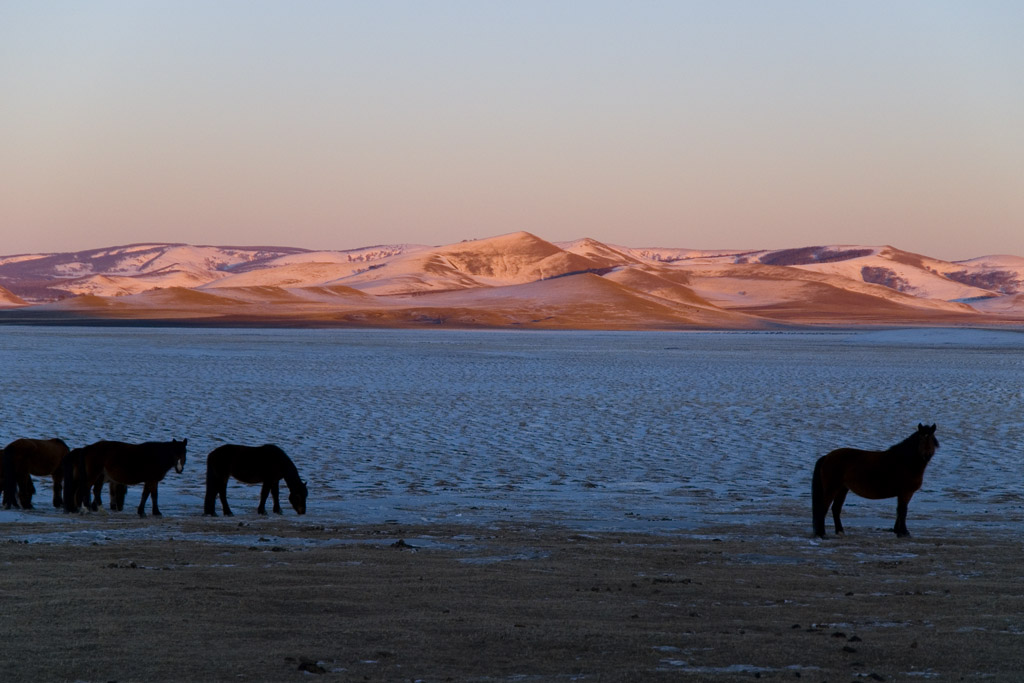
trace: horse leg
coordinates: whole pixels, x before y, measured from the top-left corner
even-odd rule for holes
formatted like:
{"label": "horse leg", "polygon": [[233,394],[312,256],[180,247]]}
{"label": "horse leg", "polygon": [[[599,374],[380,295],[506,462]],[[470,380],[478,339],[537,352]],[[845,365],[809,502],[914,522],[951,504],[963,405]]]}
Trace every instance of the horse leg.
{"label": "horse leg", "polygon": [[0,474],[2,474],[3,490],[3,494],[2,505],[4,509],[10,509],[17,504],[17,484],[15,460],[13,452],[3,449],[0,456]]}
{"label": "horse leg", "polygon": [[907,494],[898,496],[897,517],[893,530],[898,537],[906,537],[911,536],[906,525],[906,520],[909,502],[914,492]]}
{"label": "horse leg", "polygon": [[821,538],[826,537],[825,520],[828,510],[836,495],[834,491],[826,489],[823,482],[819,481],[815,481],[816,488],[813,503],[813,522],[815,535]]}
{"label": "horse leg", "polygon": [[228,504],[226,495],[227,483],[227,478],[220,484],[219,496],[222,506],[224,516],[233,516],[233,513]]}
{"label": "horse leg", "polygon": [[845,535],[844,528],[840,519],[841,510],[849,489],[844,487],[838,491],[832,504],[832,511],[835,529],[835,534],[841,536]]}
{"label": "horse leg", "polygon": [[267,514],[265,506],[267,498],[270,493],[270,483],[265,481],[261,487],[260,502],[257,510],[258,514],[263,515]]}
{"label": "horse leg", "polygon": [[204,503],[204,515],[212,516],[216,516],[216,502],[219,497],[221,502],[224,516],[234,516],[230,508],[227,501],[226,493],[228,478],[224,476],[223,480],[213,477],[208,472],[207,481],[207,488]]}
{"label": "horse leg", "polygon": [[205,481],[206,485],[206,489],[204,499],[204,516],[217,516],[216,507],[216,500],[220,495],[225,512],[225,516],[229,514],[226,502],[226,487],[230,474],[222,474],[217,466],[208,457]]}
{"label": "horse leg", "polygon": [[34,509],[32,502],[32,498],[35,491],[34,483],[27,473],[18,478],[18,497],[22,508],[26,510],[30,510]]}
{"label": "horse leg", "polygon": [[63,507],[62,488],[62,483],[63,475],[62,471],[59,467],[56,472],[52,475],[53,491],[53,497],[52,502],[54,507],[59,509]]}
{"label": "horse leg", "polygon": [[[150,485],[147,481],[144,485],[143,490],[141,495],[141,499],[139,507],[137,508],[137,512],[140,517],[146,517],[145,509],[145,505],[150,495]],[[154,511],[155,509],[155,502],[154,504]]]}
{"label": "horse leg", "polygon": [[279,500],[279,480],[274,480],[271,485],[271,493],[273,500],[273,512],[276,514],[283,514],[283,511],[280,505]]}
{"label": "horse leg", "polygon": [[204,516],[217,516],[216,507],[216,501],[218,496],[221,492],[222,487],[226,489],[226,480],[222,483],[219,476],[216,475],[208,462],[206,478],[206,489],[204,499]]}
{"label": "horse leg", "polygon": [[162,515],[158,507],[158,482],[154,482],[151,487],[152,505],[152,515],[156,517],[161,517]]}
{"label": "horse leg", "polygon": [[825,458],[819,458],[814,467],[812,479],[812,519],[814,535],[821,538],[826,537],[825,522],[825,517],[832,498],[828,496],[822,472],[822,463]]}
{"label": "horse leg", "polygon": [[104,475],[101,473],[96,480],[92,482],[92,498],[88,505],[89,508],[93,511],[98,511],[102,506],[102,486],[104,482]]}
{"label": "horse leg", "polygon": [[215,484],[208,476],[206,490],[204,498],[204,516],[216,516],[217,514],[215,508],[218,490],[215,488]]}

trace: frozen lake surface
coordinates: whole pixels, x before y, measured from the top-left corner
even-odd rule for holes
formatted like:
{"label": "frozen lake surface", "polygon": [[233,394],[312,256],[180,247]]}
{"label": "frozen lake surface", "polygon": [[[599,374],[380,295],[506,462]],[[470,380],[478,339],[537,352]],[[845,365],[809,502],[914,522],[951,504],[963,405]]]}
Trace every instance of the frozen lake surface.
{"label": "frozen lake surface", "polygon": [[[159,488],[164,518],[201,516],[206,454],[221,443],[278,444],[293,458],[311,488],[307,521],[333,524],[508,521],[564,523],[577,528],[667,531],[767,520],[810,526],[810,476],[816,458],[839,445],[882,450],[911,434],[919,422],[938,424],[939,448],[910,507],[909,528],[1024,530],[1024,334],[1015,331],[921,330],[784,333],[661,333],[177,329],[173,328],[0,327],[0,439],[60,436],[74,448],[102,439],[135,441],[189,438],[189,459],[183,474],[170,473]],[[867,501],[850,495],[843,514],[850,533],[892,526],[896,501]],[[0,521],[64,519],[49,506],[50,485],[37,481],[36,512],[0,511]],[[228,494],[238,520],[254,517],[259,488],[230,484]],[[127,505],[136,506],[142,487],[131,487]]]}

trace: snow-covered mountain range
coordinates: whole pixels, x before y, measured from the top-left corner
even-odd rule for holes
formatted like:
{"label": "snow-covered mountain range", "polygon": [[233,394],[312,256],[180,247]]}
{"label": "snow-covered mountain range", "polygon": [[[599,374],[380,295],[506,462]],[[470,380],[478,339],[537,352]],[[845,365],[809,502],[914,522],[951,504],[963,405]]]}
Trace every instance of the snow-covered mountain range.
{"label": "snow-covered mountain range", "polygon": [[665,248],[635,248],[605,244],[589,239],[553,244],[525,231],[442,246],[388,245],[341,251],[315,251],[285,247],[223,247],[176,244],[138,244],[71,253],[31,254],[0,257],[0,303],[6,320],[56,320],[81,317],[239,324],[348,325],[400,326],[430,324],[457,326],[624,329],[759,328],[782,324],[1024,324],[1024,257],[995,255],[952,263],[886,246],[821,246],[765,251],[711,251]]}

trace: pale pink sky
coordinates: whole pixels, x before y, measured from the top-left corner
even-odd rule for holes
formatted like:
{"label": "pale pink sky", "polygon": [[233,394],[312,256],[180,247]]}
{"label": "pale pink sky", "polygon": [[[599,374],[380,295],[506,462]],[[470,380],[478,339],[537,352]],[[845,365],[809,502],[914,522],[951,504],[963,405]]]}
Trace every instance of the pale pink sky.
{"label": "pale pink sky", "polygon": [[525,229],[555,241],[587,236],[616,244],[700,248],[776,248],[824,244],[884,244],[950,259],[1024,250],[1024,4],[1014,2],[604,2],[591,0],[540,2],[197,2],[59,2],[27,0],[0,2],[0,254],[74,250],[145,241],[292,246],[333,249],[402,242],[440,244]]}

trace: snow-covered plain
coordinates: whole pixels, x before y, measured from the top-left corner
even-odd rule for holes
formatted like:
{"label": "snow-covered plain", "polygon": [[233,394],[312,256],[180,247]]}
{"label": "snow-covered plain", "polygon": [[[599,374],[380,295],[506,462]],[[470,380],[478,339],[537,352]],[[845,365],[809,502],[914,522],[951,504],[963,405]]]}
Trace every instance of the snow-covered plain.
{"label": "snow-covered plain", "polygon": [[[167,535],[176,521],[201,519],[206,454],[221,443],[277,443],[289,453],[310,485],[308,522],[329,524],[449,522],[554,522],[582,529],[695,530],[705,525],[771,521],[810,533],[810,477],[815,458],[840,445],[882,450],[910,434],[919,422],[937,423],[940,447],[910,508],[909,529],[941,529],[960,534],[973,528],[1024,531],[1024,333],[967,329],[782,333],[673,333],[151,329],[146,328],[0,327],[0,439],[61,436],[74,448],[101,439],[135,441],[189,438],[189,459],[183,475],[169,474],[159,489],[164,520],[137,520],[131,512],[76,516],[76,532],[39,540],[76,543],[110,537],[97,515],[123,515],[134,522],[118,534]],[[896,501],[867,501],[850,495],[844,514],[849,533],[882,535],[892,524]],[[0,522],[67,520],[49,506],[50,482],[37,481],[36,512],[0,511]],[[228,495],[238,521],[254,520],[259,488],[230,484]],[[228,520],[204,519],[212,536]],[[126,505],[137,506],[141,487],[131,487]]]}

